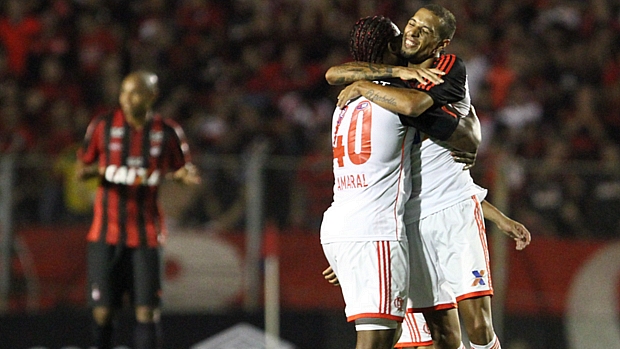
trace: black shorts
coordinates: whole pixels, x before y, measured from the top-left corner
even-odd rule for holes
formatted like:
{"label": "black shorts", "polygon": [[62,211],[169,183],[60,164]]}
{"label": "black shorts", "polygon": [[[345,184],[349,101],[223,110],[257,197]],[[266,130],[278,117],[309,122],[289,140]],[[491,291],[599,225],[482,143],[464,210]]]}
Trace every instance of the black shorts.
{"label": "black shorts", "polygon": [[123,303],[123,296],[128,295],[131,304],[158,307],[161,302],[161,257],[160,248],[139,247],[133,248],[121,245],[110,245],[103,243],[88,243],[88,297],[90,306],[105,306],[119,309]]}

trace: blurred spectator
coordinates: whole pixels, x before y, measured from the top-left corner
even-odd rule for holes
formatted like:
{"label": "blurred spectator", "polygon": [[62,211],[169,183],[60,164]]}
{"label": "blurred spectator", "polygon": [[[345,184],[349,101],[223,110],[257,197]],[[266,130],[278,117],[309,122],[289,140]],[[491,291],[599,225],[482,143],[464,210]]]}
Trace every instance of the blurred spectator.
{"label": "blurred spectator", "polygon": [[[202,192],[196,192],[195,207],[186,207],[186,222],[236,229],[244,226],[245,199],[243,167],[255,140],[268,145],[270,162],[266,178],[266,214],[283,226],[316,226],[311,207],[322,205],[321,189],[308,191],[312,196],[305,196],[303,188],[315,181],[320,188],[325,184],[320,174],[313,172],[320,162],[328,160],[329,145],[317,143],[323,138],[339,88],[327,85],[323,76],[329,66],[348,61],[348,30],[357,19],[374,13],[388,16],[402,27],[425,1],[345,0],[341,1],[277,0],[140,0],[38,1],[4,0],[0,9],[0,150],[35,156],[47,154],[34,162],[49,170],[62,161],[64,150],[79,141],[89,119],[117,104],[119,81],[130,69],[154,69],[162,78],[160,109],[184,125],[198,159],[230,159],[232,166],[219,166],[206,160],[202,167],[207,178]],[[470,92],[483,126],[483,141],[473,173],[478,182],[490,188],[501,182],[508,183],[516,216],[535,232],[572,236],[613,237],[619,234],[604,208],[615,207],[614,184],[619,175],[609,169],[593,174],[604,161],[615,161],[613,146],[620,143],[620,22],[620,6],[612,0],[594,0],[587,3],[563,0],[514,0],[438,1],[457,15],[457,35],[448,50],[461,56],[467,65]],[[41,207],[46,200],[43,188],[55,187],[57,202],[63,178],[52,171],[30,171],[32,184],[23,193],[31,207]],[[573,166],[575,160],[580,163],[570,175],[563,172],[563,166]],[[45,216],[36,212],[25,214],[32,222]],[[23,161],[19,166],[28,167],[33,162]]]}
{"label": "blurred spectator", "polygon": [[7,51],[8,59],[8,64],[11,74],[20,78],[28,78],[26,75],[29,56],[32,52],[33,44],[42,30],[42,24],[40,19],[32,14],[29,7],[34,3],[18,0],[8,0],[3,3],[4,12],[0,19],[0,39]]}

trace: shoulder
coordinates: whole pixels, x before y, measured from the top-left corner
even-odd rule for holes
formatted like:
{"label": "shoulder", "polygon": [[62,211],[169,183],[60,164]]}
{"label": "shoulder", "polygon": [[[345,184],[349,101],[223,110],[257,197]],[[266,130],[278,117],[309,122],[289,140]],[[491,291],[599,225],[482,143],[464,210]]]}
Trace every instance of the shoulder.
{"label": "shoulder", "polygon": [[466,69],[465,64],[461,58],[453,54],[442,54],[434,61],[433,67],[445,72],[446,74],[455,73],[465,73]]}
{"label": "shoulder", "polygon": [[155,121],[159,120],[161,123],[164,132],[174,133],[177,137],[182,138],[186,137],[185,136],[183,129],[179,123],[171,118],[163,117],[161,115],[157,115],[154,117]]}
{"label": "shoulder", "polygon": [[[109,124],[111,121],[113,117],[114,113],[112,112],[104,112],[94,116],[92,120],[90,122],[87,129],[87,135],[89,135],[93,134],[96,130],[100,130],[105,124]],[[101,132],[103,131],[99,131],[97,132]]]}

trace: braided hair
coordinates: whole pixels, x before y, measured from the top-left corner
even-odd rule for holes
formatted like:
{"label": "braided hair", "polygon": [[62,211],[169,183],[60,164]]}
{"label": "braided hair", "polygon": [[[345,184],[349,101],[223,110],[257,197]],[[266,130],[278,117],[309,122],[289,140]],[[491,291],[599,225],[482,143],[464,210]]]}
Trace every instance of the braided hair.
{"label": "braided hair", "polygon": [[350,50],[353,60],[374,63],[382,63],[383,54],[388,47],[388,43],[395,37],[401,34],[398,28],[390,19],[382,16],[369,16],[358,20],[350,32]]}

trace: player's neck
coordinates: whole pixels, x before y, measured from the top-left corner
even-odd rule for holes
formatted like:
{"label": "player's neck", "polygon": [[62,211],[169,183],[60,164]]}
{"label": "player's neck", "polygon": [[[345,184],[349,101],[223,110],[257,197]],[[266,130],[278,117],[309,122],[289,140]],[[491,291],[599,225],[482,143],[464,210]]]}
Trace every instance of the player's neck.
{"label": "player's neck", "polygon": [[432,68],[433,62],[439,57],[437,56],[433,56],[420,63],[413,63],[409,62],[408,65],[408,67],[419,68]]}
{"label": "player's neck", "polygon": [[151,117],[152,113],[151,111],[147,111],[146,113],[137,115],[126,115],[126,120],[128,124],[132,127],[137,129],[141,129],[146,123],[150,117]]}

